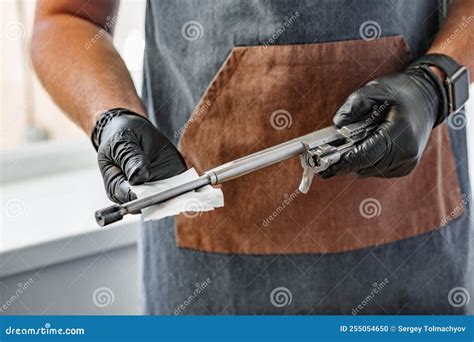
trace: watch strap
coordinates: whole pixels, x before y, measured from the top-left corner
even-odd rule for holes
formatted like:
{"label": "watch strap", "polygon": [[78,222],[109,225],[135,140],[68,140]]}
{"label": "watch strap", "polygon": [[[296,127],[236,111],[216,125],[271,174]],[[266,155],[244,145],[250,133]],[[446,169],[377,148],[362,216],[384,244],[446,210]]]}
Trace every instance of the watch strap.
{"label": "watch strap", "polygon": [[[443,54],[428,54],[421,57],[409,66],[415,68],[424,68],[427,73],[431,75],[435,75],[437,80],[441,82],[441,85],[444,90],[444,95],[441,100],[443,101],[444,112],[438,120],[444,120],[449,115],[458,111],[463,108],[469,97],[469,72],[467,68],[459,64],[452,58]],[[426,66],[434,66],[443,71],[446,76],[444,80],[440,80],[430,68]]]}
{"label": "watch strap", "polygon": [[452,77],[463,65],[458,64],[455,60],[448,56],[443,54],[427,54],[417,59],[412,65],[426,64],[437,67],[443,71],[448,77]]}

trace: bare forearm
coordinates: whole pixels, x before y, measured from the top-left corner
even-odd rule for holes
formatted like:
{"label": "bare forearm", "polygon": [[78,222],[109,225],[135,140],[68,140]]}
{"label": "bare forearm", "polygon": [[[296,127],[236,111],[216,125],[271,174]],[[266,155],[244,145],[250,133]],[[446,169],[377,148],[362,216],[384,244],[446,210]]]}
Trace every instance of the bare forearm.
{"label": "bare forearm", "polygon": [[94,23],[77,16],[65,14],[55,14],[36,21],[31,50],[33,64],[42,83],[58,105],[89,135],[98,115],[105,110],[117,107],[124,107],[146,116],[144,107],[136,92],[131,78],[123,61],[113,46],[110,34]]}
{"label": "bare forearm", "polygon": [[447,17],[444,22],[441,30],[430,48],[429,53],[439,53],[447,55],[451,57],[461,64],[465,66],[469,69],[471,75],[474,75],[474,1],[470,0],[456,0],[450,8]]}

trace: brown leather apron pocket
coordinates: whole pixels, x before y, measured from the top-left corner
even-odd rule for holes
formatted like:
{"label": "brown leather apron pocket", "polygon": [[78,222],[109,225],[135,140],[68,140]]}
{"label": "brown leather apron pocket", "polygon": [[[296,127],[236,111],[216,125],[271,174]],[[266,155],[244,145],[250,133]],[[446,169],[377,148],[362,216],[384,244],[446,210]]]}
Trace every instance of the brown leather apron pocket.
{"label": "brown leather apron pocket", "polygon": [[[346,251],[391,242],[436,229],[442,225],[442,220],[462,201],[447,128],[444,124],[434,130],[420,164],[409,176],[395,179],[366,178],[358,179],[352,176],[336,177],[325,181],[316,176],[308,194],[300,194],[297,190],[302,171],[298,158],[278,164],[221,185],[225,198],[225,208],[190,217],[177,217],[176,238],[178,246],[212,252],[256,254],[285,253],[326,253]],[[410,53],[402,37],[397,36],[367,41],[362,40],[302,45],[235,47],[205,93],[189,122],[180,140],[180,148],[189,166],[194,166],[200,173],[223,163],[311,132],[331,124],[333,114],[351,92],[374,78],[403,69],[410,61]]]}

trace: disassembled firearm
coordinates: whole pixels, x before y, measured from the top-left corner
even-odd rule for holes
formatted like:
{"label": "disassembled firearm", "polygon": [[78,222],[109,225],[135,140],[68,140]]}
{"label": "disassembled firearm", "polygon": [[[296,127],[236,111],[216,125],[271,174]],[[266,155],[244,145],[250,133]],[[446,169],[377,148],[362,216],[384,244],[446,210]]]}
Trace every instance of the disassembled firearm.
{"label": "disassembled firearm", "polygon": [[303,173],[299,189],[303,193],[308,193],[314,174],[322,172],[332,165],[340,161],[341,155],[350,149],[356,143],[366,137],[368,133],[375,129],[376,125],[369,125],[362,123],[355,123],[339,128],[331,126],[243,157],[216,167],[207,171],[197,179],[149,196],[122,204],[118,204],[96,211],[95,216],[97,222],[101,227],[120,220],[126,215],[138,212],[142,209],[158,204],[188,192],[196,190],[207,185],[217,185],[280,162],[296,156],[300,156]]}

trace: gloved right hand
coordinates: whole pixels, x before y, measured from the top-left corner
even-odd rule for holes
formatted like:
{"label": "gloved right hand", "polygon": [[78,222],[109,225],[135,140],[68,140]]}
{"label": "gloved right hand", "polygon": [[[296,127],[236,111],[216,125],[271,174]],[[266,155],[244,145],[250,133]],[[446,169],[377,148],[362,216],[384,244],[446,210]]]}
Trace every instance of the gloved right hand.
{"label": "gloved right hand", "polygon": [[186,165],[182,157],[175,147],[149,120],[140,115],[122,108],[117,108],[108,111],[101,115],[96,123],[92,133],[92,141],[98,152],[98,162],[108,197],[114,202],[121,204],[136,199],[136,195],[131,191],[129,184],[136,185],[171,177],[187,170]]}
{"label": "gloved right hand", "polygon": [[349,151],[343,154],[339,162],[331,166],[320,175],[324,178],[355,172],[360,177],[400,177],[409,174],[418,164],[427,145],[433,127],[443,121],[446,116],[442,100],[445,96],[442,90],[441,80],[431,71],[427,67],[422,69],[411,65],[405,71],[377,78],[356,91],[347,99],[345,103],[337,112],[333,119],[335,126],[340,127],[357,122],[371,123],[378,122],[377,129]]}

